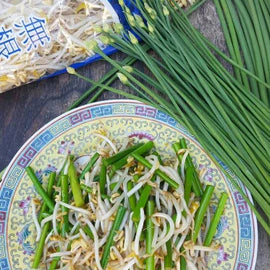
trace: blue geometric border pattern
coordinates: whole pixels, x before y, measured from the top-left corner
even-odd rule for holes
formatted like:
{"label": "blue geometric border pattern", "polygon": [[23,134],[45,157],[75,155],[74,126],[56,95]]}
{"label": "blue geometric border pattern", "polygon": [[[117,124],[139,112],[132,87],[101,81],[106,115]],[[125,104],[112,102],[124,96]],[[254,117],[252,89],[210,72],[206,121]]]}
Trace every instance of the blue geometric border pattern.
{"label": "blue geometric border pattern", "polygon": [[54,137],[50,131],[48,130],[46,131],[36,138],[31,145],[34,149],[38,151],[42,149],[43,147],[44,146],[54,138]]}
{"label": "blue geometric border pattern", "polygon": [[[128,101],[109,101],[102,103],[88,105],[65,114],[52,121],[42,130],[37,133],[21,148],[12,164],[9,167],[4,177],[0,191],[0,269],[10,269],[6,248],[5,237],[1,238],[6,234],[7,218],[14,192],[21,178],[25,168],[39,152],[50,143],[53,139],[66,132],[73,127],[85,123],[92,121],[94,119],[100,119],[111,116],[130,116],[148,118],[170,126],[188,134],[185,129],[181,126],[171,117],[167,114],[153,107],[136,102]],[[235,189],[230,182],[227,181],[233,196],[232,196],[236,206],[238,214],[239,234],[238,263],[234,269],[250,269],[246,267],[251,265],[251,261],[253,257],[253,252],[255,249],[255,237],[253,228],[254,224],[254,217],[250,209],[243,198]],[[220,161],[218,162],[227,170],[229,169]]]}
{"label": "blue geometric border pattern", "polygon": [[[254,223],[251,209],[250,208],[247,203],[231,182],[225,177],[224,177],[232,193],[235,206],[237,207],[237,213],[238,213],[237,217],[239,226],[239,230],[238,234],[239,236],[238,251],[238,256],[237,263],[235,266],[235,270],[249,269],[250,265],[252,265],[252,260],[254,255],[253,252],[255,248],[255,244],[254,241],[255,237],[253,227]],[[216,158],[218,162],[226,171],[230,176],[236,179],[235,175],[232,172],[223,162]],[[246,190],[244,186],[240,181],[236,181],[240,186],[242,190]]]}

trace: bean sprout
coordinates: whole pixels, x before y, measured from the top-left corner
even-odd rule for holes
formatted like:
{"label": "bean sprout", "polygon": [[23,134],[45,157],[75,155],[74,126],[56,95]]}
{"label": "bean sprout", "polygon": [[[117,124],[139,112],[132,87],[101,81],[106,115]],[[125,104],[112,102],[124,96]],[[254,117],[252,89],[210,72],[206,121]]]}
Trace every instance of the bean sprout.
{"label": "bean sprout", "polygon": [[[76,62],[81,62],[94,55],[94,52],[87,48],[87,44],[91,40],[96,40],[101,43],[98,39],[99,34],[96,30],[96,26],[110,25],[115,22],[119,21],[118,16],[107,0],[54,0],[50,1],[30,0],[19,1],[13,0],[2,0],[0,3],[0,26],[5,28],[5,30],[12,29],[12,33],[16,40],[17,45],[13,44],[14,53],[10,54],[6,57],[0,55],[0,93],[10,89],[38,79],[43,76],[65,68]],[[50,39],[41,39],[39,43],[37,40],[32,48],[26,40],[27,36],[23,34],[21,35],[23,28],[19,28],[14,25],[22,25],[22,19],[27,25],[32,17],[45,20],[44,26],[46,36]]]}

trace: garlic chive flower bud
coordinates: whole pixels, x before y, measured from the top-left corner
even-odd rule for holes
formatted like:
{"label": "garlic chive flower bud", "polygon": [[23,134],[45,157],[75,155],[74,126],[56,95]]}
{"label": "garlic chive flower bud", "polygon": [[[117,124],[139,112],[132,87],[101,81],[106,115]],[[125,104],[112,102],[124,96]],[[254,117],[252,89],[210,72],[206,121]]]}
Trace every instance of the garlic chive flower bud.
{"label": "garlic chive flower bud", "polygon": [[104,44],[106,45],[110,44],[110,39],[106,36],[103,35],[99,37],[100,41]]}
{"label": "garlic chive flower bud", "polygon": [[134,70],[133,67],[126,65],[127,66],[123,66],[123,70],[124,69],[129,73],[133,73]]}
{"label": "garlic chive flower bud", "polygon": [[151,13],[151,7],[146,3],[144,3],[144,6],[147,12],[150,13]]}
{"label": "garlic chive flower bud", "polygon": [[140,16],[136,14],[134,15],[135,19],[135,20],[137,23],[141,28],[145,28],[146,26],[141,16]]}
{"label": "garlic chive flower bud", "polygon": [[101,33],[102,31],[102,30],[101,26],[97,25],[94,26],[94,31],[98,33]]}
{"label": "garlic chive flower bud", "polygon": [[124,8],[125,13],[131,15],[132,14],[130,9],[126,6]]}
{"label": "garlic chive flower bud", "polygon": [[111,28],[109,24],[105,23],[103,26],[103,31],[107,33],[111,32]]}
{"label": "garlic chive flower bud", "polygon": [[95,40],[90,40],[92,41],[87,41],[85,44],[88,49],[93,51],[94,50],[99,48],[98,45],[97,41]]}
{"label": "garlic chive flower bud", "polygon": [[150,17],[154,20],[157,16],[157,14],[155,10],[150,7],[146,2],[144,5],[146,10],[150,15]]}
{"label": "garlic chive flower bud", "polygon": [[123,25],[120,23],[116,23],[115,25],[114,23],[114,28],[115,32],[119,34],[123,32]]}
{"label": "garlic chive flower bud", "polygon": [[128,83],[128,78],[122,73],[118,72],[117,75],[119,79],[123,84],[127,85]]}
{"label": "garlic chive flower bud", "polygon": [[135,20],[133,16],[128,14],[126,16],[128,21],[130,25],[134,27],[135,25]]}
{"label": "garlic chive flower bud", "polygon": [[168,8],[165,6],[163,6],[163,13],[165,16],[169,16],[170,13],[169,12]]}
{"label": "garlic chive flower bud", "polygon": [[156,19],[157,15],[156,11],[152,9],[152,13],[151,11],[150,16],[154,21]]}
{"label": "garlic chive flower bud", "polygon": [[136,44],[138,44],[138,39],[134,36],[136,35],[132,34],[130,31],[128,32],[131,43],[135,45]]}
{"label": "garlic chive flower bud", "polygon": [[155,29],[154,28],[149,22],[148,25],[148,29],[149,33],[153,33]]}
{"label": "garlic chive flower bud", "polygon": [[119,0],[118,2],[121,7],[124,7],[125,5],[124,0]]}
{"label": "garlic chive flower bud", "polygon": [[77,73],[76,72],[75,69],[71,67],[67,67],[66,69],[68,73],[73,75]]}

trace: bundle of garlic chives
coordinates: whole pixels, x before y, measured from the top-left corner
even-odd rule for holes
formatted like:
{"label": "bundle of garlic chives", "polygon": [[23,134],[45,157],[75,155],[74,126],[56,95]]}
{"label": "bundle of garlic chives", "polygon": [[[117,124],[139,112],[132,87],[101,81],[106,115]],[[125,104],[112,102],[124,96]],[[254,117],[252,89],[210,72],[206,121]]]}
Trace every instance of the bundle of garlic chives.
{"label": "bundle of garlic chives", "polygon": [[[270,12],[267,8],[267,1],[263,0],[255,1],[249,1],[215,0],[214,2],[220,19],[231,58],[235,61],[242,67],[247,67],[247,69],[257,75],[261,79],[270,85],[270,49],[269,45],[270,41],[270,34],[269,30],[270,24]],[[268,106],[270,105],[270,95],[269,90],[263,85],[259,84],[251,78],[248,78],[247,75],[236,67],[234,69],[237,80],[244,84],[246,90],[252,92]]]}
{"label": "bundle of garlic chives", "polygon": [[[186,17],[177,6],[169,1],[153,1],[135,2],[146,21],[146,25],[139,15],[132,15],[128,8],[120,0],[131,28],[139,37],[157,53],[161,60],[158,60],[144,51],[135,36],[130,32],[123,31],[119,34],[119,25],[116,29],[118,33],[111,31],[103,31],[103,39],[118,49],[141,60],[153,74],[154,80],[146,75],[140,76],[140,72],[133,68],[134,74],[130,74],[127,70],[102,53],[96,44],[92,43],[92,48],[121,72],[120,79],[138,93],[138,97],[107,87],[107,90],[117,92],[125,96],[134,98],[161,109],[170,114],[190,131],[210,154],[222,161],[250,191],[254,199],[265,214],[270,219],[270,183],[269,178],[270,158],[270,112],[269,108],[251,93],[246,91],[243,85],[227,72],[210,50],[206,41],[190,23]],[[270,234],[270,227],[267,220],[263,218],[245,195],[238,182],[227,169],[222,168],[225,173],[248,203],[267,232]],[[146,83],[151,85],[156,89],[156,93],[147,87]],[[83,78],[90,82],[96,84],[91,79]],[[254,77],[260,85],[260,80],[254,75]],[[164,100],[164,94],[168,97],[168,101]]]}

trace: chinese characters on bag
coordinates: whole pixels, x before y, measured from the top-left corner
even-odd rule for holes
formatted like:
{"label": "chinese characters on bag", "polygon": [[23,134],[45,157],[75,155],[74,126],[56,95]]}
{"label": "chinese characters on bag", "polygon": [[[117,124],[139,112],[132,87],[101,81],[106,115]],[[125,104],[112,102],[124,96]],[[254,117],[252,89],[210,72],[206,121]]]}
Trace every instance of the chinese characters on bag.
{"label": "chinese characters on bag", "polygon": [[[25,47],[28,53],[34,49],[38,48],[39,45],[43,47],[46,43],[50,42],[50,37],[46,30],[46,23],[45,19],[43,19],[33,16],[32,16],[22,20],[18,23],[13,24],[14,28],[5,29],[2,25],[0,28],[0,58],[9,59],[13,55],[17,54],[21,52],[23,47]],[[22,37],[21,47],[18,41],[18,37]]]}

